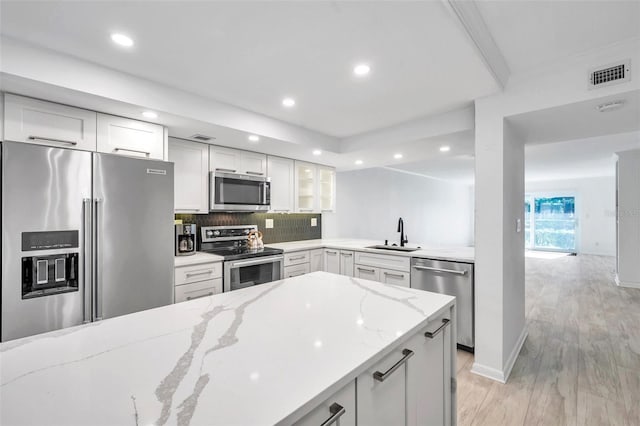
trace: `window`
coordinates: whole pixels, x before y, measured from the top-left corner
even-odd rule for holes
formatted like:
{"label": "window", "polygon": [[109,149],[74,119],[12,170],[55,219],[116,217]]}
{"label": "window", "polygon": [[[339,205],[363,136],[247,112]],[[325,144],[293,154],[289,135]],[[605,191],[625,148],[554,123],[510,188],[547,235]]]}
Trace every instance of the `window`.
{"label": "window", "polygon": [[530,194],[525,196],[525,247],[529,249],[570,252],[576,252],[577,223],[575,211],[575,196],[570,195],[548,196]]}

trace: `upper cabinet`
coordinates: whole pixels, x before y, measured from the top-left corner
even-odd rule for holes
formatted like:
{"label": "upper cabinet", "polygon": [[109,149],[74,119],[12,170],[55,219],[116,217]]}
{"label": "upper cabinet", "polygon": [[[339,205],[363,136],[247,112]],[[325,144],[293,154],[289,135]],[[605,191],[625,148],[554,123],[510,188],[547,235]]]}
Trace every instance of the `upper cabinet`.
{"label": "upper cabinet", "polygon": [[96,126],[97,116],[96,112],[49,102],[9,94],[5,94],[4,129],[4,140],[22,142],[92,151],[96,151]]}
{"label": "upper cabinet", "polygon": [[304,213],[315,212],[323,213],[335,211],[336,181],[336,176],[335,169],[330,167],[297,161],[295,163],[295,189],[296,211]]}
{"label": "upper cabinet", "polygon": [[164,128],[160,125],[104,114],[98,113],[97,118],[97,151],[100,152],[160,160],[164,160]]}
{"label": "upper cabinet", "polygon": [[320,212],[331,212],[335,210],[336,184],[336,173],[334,168],[322,166],[317,166],[318,186],[318,200]]}
{"label": "upper cabinet", "polygon": [[258,176],[267,176],[267,158],[266,154],[257,153],[215,146],[212,146],[210,152],[210,170],[216,172],[221,172],[243,174]]}
{"label": "upper cabinet", "polygon": [[267,175],[271,180],[271,211],[276,212],[293,212],[295,208],[295,196],[294,192],[295,172],[294,160],[278,157],[268,156],[267,161]]}
{"label": "upper cabinet", "polygon": [[317,169],[315,164],[296,161],[295,164],[295,179],[295,203],[297,212],[308,213],[314,212],[318,210],[317,195]]}
{"label": "upper cabinet", "polygon": [[209,145],[200,143],[173,138],[169,138],[168,147],[168,157],[169,161],[174,163],[174,208],[176,213],[188,213],[193,214],[204,213],[208,213],[208,184],[209,162]]}

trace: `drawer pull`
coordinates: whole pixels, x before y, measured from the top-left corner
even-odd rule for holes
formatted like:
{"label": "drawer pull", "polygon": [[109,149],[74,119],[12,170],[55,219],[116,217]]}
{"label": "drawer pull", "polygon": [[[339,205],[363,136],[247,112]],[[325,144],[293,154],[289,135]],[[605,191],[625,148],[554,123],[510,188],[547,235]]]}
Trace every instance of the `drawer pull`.
{"label": "drawer pull", "polygon": [[193,300],[199,298],[208,296],[212,296],[214,294],[213,292],[209,292],[209,293],[203,295],[195,296],[196,297],[189,296],[185,299],[188,301],[189,300]]}
{"label": "drawer pull", "polygon": [[219,168],[216,168],[216,171],[227,172],[231,173],[235,173],[236,171],[236,169]]}
{"label": "drawer pull", "polygon": [[113,149],[116,152],[123,151],[135,153],[142,154],[148,157],[151,153],[147,151],[137,150],[127,148],[117,147]]}
{"label": "drawer pull", "polygon": [[335,255],[338,253],[335,251],[331,251],[327,250],[326,253],[331,255]]}
{"label": "drawer pull", "polygon": [[296,273],[292,273],[288,275],[288,278],[294,277],[301,276],[305,274],[305,272],[294,272]]}
{"label": "drawer pull", "polygon": [[438,334],[449,324],[450,320],[448,319],[444,319],[443,318],[442,323],[435,331],[431,332],[425,332],[425,337],[433,339],[431,338],[433,338]]}
{"label": "drawer pull", "polygon": [[297,257],[293,257],[289,259],[290,261],[301,260],[306,258],[306,256],[299,256]]}
{"label": "drawer pull", "polygon": [[345,414],[346,411],[345,408],[337,403],[333,403],[330,407],[329,409],[331,416],[320,425],[323,426],[329,426],[337,422],[341,416]]}
{"label": "drawer pull", "polygon": [[79,142],[60,139],[50,138],[38,136],[31,135],[27,137],[30,140],[35,141],[39,140],[42,141],[58,143],[71,145],[74,146],[78,144],[78,143]]}
{"label": "drawer pull", "polygon": [[188,272],[184,275],[186,275],[186,277],[190,277],[204,275],[209,275],[213,273],[215,271],[212,269],[210,269],[205,271],[199,272]]}
{"label": "drawer pull", "polygon": [[398,278],[403,279],[404,277],[404,275],[402,274],[397,274],[386,272],[384,272],[385,277],[386,276]]}
{"label": "drawer pull", "polygon": [[465,270],[459,271],[461,270],[456,270],[437,268],[424,266],[414,265],[414,269],[421,270],[426,270],[430,271],[439,272],[450,273],[460,275],[466,275],[467,271]]}
{"label": "drawer pull", "polygon": [[371,269],[358,267],[356,268],[360,271],[372,273],[375,273],[375,270],[373,269]]}
{"label": "drawer pull", "polygon": [[350,253],[346,253],[342,252],[341,255],[344,256],[350,257],[354,254]]}
{"label": "drawer pull", "polygon": [[251,175],[261,176],[265,174],[261,172],[246,171],[246,174]]}
{"label": "drawer pull", "polygon": [[384,373],[377,371],[373,373],[373,378],[378,381],[382,382],[385,380],[411,357],[414,355],[414,352],[408,349],[403,349],[402,353],[403,357],[396,363],[385,372]]}

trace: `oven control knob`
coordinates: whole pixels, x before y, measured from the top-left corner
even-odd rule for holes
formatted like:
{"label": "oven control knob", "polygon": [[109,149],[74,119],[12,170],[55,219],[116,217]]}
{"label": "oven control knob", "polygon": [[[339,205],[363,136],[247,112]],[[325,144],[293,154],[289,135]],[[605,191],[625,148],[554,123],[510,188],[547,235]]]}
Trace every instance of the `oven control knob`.
{"label": "oven control knob", "polygon": [[220,236],[220,232],[219,230],[215,230],[214,232],[213,230],[213,235],[216,236]]}
{"label": "oven control knob", "polygon": [[206,237],[210,238],[211,237],[213,236],[213,231],[208,230],[207,232],[206,230]]}
{"label": "oven control knob", "polygon": [[246,229],[243,231],[245,235],[248,235],[250,231],[249,229]]}

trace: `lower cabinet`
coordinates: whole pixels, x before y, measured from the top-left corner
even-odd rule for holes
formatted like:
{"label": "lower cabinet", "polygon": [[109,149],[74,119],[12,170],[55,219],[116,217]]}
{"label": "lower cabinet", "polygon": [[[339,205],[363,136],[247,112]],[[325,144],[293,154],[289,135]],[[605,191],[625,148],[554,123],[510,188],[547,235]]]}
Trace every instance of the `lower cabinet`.
{"label": "lower cabinet", "polygon": [[384,283],[406,287],[410,287],[410,268],[409,263],[410,259],[406,257],[383,255],[375,253],[361,252],[355,252],[355,276],[359,278],[367,279]]}
{"label": "lower cabinet", "polygon": [[222,262],[207,262],[205,263],[195,264],[175,267],[174,274],[174,303],[178,303],[198,298],[212,295],[222,293],[223,289],[222,270]]}
{"label": "lower cabinet", "polygon": [[[294,424],[297,426],[318,426],[323,425],[356,426],[356,382],[352,381],[313,410],[300,420]],[[361,425],[367,423],[357,422]]]}
{"label": "lower cabinet", "polygon": [[306,274],[310,272],[310,263],[305,263],[303,264],[293,265],[284,267],[284,278],[289,278]]}
{"label": "lower cabinet", "polygon": [[336,274],[340,274],[341,265],[340,260],[340,250],[334,249],[324,249],[324,263],[325,271]]}
{"label": "lower cabinet", "polygon": [[374,281],[380,281],[380,269],[378,268],[367,266],[355,265],[354,276],[358,278],[366,279]]}
{"label": "lower cabinet", "polygon": [[406,287],[410,287],[410,272],[392,270],[386,269],[380,269],[379,274],[380,274],[379,281],[383,283],[388,284],[396,285]]}
{"label": "lower cabinet", "polygon": [[426,327],[357,378],[357,401],[358,425],[385,425],[432,426],[451,425],[453,420],[451,383],[452,377],[452,343],[449,315],[444,315],[433,321]]}
{"label": "lower cabinet", "polygon": [[348,251],[340,250],[340,273],[343,275],[353,277],[354,275],[354,251]]}
{"label": "lower cabinet", "polygon": [[324,249],[316,249],[310,251],[310,272],[324,271]]}
{"label": "lower cabinet", "polygon": [[384,426],[395,425],[418,426],[449,426],[455,423],[455,390],[451,385],[455,368],[455,355],[452,351],[454,342],[452,338],[450,320],[453,316],[453,310],[447,310],[408,340],[398,346],[339,391],[304,416],[296,425],[341,425]]}

